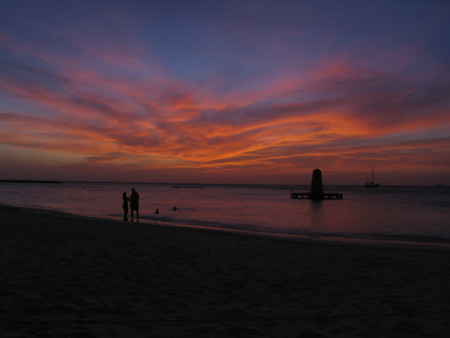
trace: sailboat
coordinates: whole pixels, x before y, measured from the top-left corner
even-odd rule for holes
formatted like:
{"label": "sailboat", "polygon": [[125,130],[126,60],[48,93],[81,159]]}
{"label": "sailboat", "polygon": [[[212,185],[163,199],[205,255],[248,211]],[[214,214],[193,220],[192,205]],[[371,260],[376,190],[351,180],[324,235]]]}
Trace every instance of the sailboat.
{"label": "sailboat", "polygon": [[375,180],[374,169],[372,169],[372,177],[371,182],[367,176],[367,178],[364,186],[366,187],[375,188],[379,187],[380,185],[380,183],[375,183]]}

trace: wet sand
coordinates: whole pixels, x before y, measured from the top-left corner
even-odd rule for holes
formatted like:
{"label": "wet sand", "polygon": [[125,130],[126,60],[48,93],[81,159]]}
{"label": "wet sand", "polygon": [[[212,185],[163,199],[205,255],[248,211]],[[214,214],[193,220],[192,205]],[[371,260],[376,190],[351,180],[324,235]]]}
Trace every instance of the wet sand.
{"label": "wet sand", "polygon": [[0,337],[396,337],[446,337],[450,335],[450,250],[443,248],[400,247],[362,243],[352,244],[254,236],[247,234],[147,224],[128,223],[92,219],[45,211],[0,206]]}

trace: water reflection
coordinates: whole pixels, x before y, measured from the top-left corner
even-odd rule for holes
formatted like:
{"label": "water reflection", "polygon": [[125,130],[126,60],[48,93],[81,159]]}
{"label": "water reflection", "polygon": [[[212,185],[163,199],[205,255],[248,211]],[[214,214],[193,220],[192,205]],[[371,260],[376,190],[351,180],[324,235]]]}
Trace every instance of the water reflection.
{"label": "water reflection", "polygon": [[308,201],[304,202],[308,202],[310,222],[312,229],[320,229],[323,231],[324,224],[323,219],[324,214],[323,213],[323,200],[312,200]]}

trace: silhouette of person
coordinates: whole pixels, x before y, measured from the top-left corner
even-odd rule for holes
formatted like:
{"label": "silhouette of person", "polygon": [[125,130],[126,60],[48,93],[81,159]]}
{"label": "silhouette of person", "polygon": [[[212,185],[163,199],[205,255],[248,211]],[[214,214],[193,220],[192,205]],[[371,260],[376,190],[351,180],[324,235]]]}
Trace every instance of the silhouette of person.
{"label": "silhouette of person", "polygon": [[133,221],[134,211],[136,211],[136,219],[138,223],[139,221],[139,195],[135,190],[135,188],[132,188],[132,192],[130,196],[131,217],[131,221]]}
{"label": "silhouette of person", "polygon": [[128,220],[128,209],[129,211],[128,203],[130,199],[127,197],[126,192],[123,192],[123,202],[122,207],[124,212],[123,221],[127,222]]}

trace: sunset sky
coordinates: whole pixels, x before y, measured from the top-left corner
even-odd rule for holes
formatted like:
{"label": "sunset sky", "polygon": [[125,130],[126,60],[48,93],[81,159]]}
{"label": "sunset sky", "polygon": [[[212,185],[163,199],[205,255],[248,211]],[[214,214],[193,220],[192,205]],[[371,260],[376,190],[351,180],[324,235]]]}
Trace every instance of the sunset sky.
{"label": "sunset sky", "polygon": [[220,183],[267,183],[308,184],[313,169],[322,168],[325,184],[362,184],[374,166],[380,182],[390,185],[413,184],[450,184],[450,2],[445,0],[333,1],[184,0],[123,1],[46,1],[2,0],[0,20],[0,179],[32,179]]}

